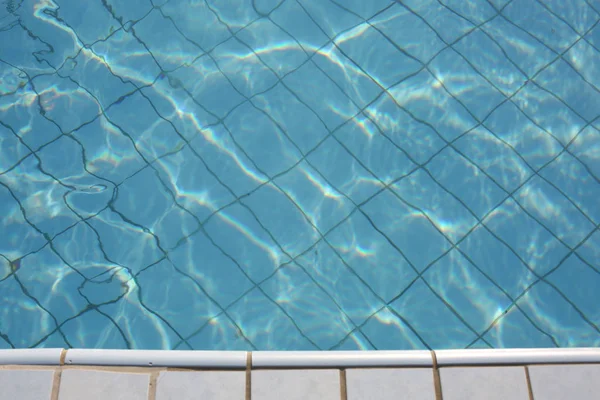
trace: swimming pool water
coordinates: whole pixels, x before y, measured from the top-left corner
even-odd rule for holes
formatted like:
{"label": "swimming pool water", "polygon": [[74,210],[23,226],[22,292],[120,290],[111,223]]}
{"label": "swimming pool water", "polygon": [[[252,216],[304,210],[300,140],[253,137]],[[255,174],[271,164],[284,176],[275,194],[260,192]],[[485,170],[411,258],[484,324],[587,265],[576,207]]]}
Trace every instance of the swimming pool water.
{"label": "swimming pool water", "polygon": [[1,0],[0,11],[0,348],[56,347],[172,349],[417,349],[432,348],[600,346],[600,2],[593,0],[189,0]]}

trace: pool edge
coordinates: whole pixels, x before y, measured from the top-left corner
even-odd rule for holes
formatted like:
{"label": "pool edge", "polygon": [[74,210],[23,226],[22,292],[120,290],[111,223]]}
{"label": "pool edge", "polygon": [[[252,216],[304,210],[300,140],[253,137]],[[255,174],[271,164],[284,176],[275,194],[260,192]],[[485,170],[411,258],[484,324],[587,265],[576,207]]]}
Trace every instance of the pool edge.
{"label": "pool edge", "polygon": [[[484,349],[450,350],[347,351],[225,351],[165,350],[120,350],[86,349],[12,349],[0,350],[0,365],[62,365],[171,367],[215,369],[306,368],[409,367],[433,367],[434,363],[438,366],[563,364],[600,363],[600,348],[514,349]],[[246,363],[250,354],[251,364]]]}

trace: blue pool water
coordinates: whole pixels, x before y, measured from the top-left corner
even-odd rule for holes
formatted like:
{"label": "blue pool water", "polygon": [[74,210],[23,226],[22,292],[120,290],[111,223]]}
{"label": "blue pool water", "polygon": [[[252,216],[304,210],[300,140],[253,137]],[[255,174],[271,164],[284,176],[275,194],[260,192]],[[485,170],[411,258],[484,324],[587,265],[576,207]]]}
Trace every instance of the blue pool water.
{"label": "blue pool water", "polygon": [[0,348],[57,347],[177,349],[408,349],[600,346],[600,2],[596,0],[151,0],[0,0]]}

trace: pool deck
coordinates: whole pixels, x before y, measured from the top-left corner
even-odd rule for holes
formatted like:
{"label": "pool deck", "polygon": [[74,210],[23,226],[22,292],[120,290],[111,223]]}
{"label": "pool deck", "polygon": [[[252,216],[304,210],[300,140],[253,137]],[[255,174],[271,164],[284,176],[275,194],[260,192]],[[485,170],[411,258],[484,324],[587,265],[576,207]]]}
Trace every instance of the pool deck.
{"label": "pool deck", "polygon": [[322,399],[376,399],[380,400],[395,399],[438,400],[499,399],[600,399],[600,349],[524,349],[413,351],[325,352],[241,352],[35,349],[31,350],[0,350],[0,399],[41,400],[61,400],[84,399],[94,400],[239,399],[267,400]]}

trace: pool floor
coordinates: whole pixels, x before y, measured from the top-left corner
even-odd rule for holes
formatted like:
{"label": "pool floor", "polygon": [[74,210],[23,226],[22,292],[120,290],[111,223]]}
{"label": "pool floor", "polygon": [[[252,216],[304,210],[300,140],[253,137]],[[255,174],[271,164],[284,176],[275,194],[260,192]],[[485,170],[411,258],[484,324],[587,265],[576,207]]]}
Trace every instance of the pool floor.
{"label": "pool floor", "polygon": [[600,68],[600,4],[595,0],[139,0],[0,0],[0,348],[53,348],[258,350],[342,350],[600,347]]}

